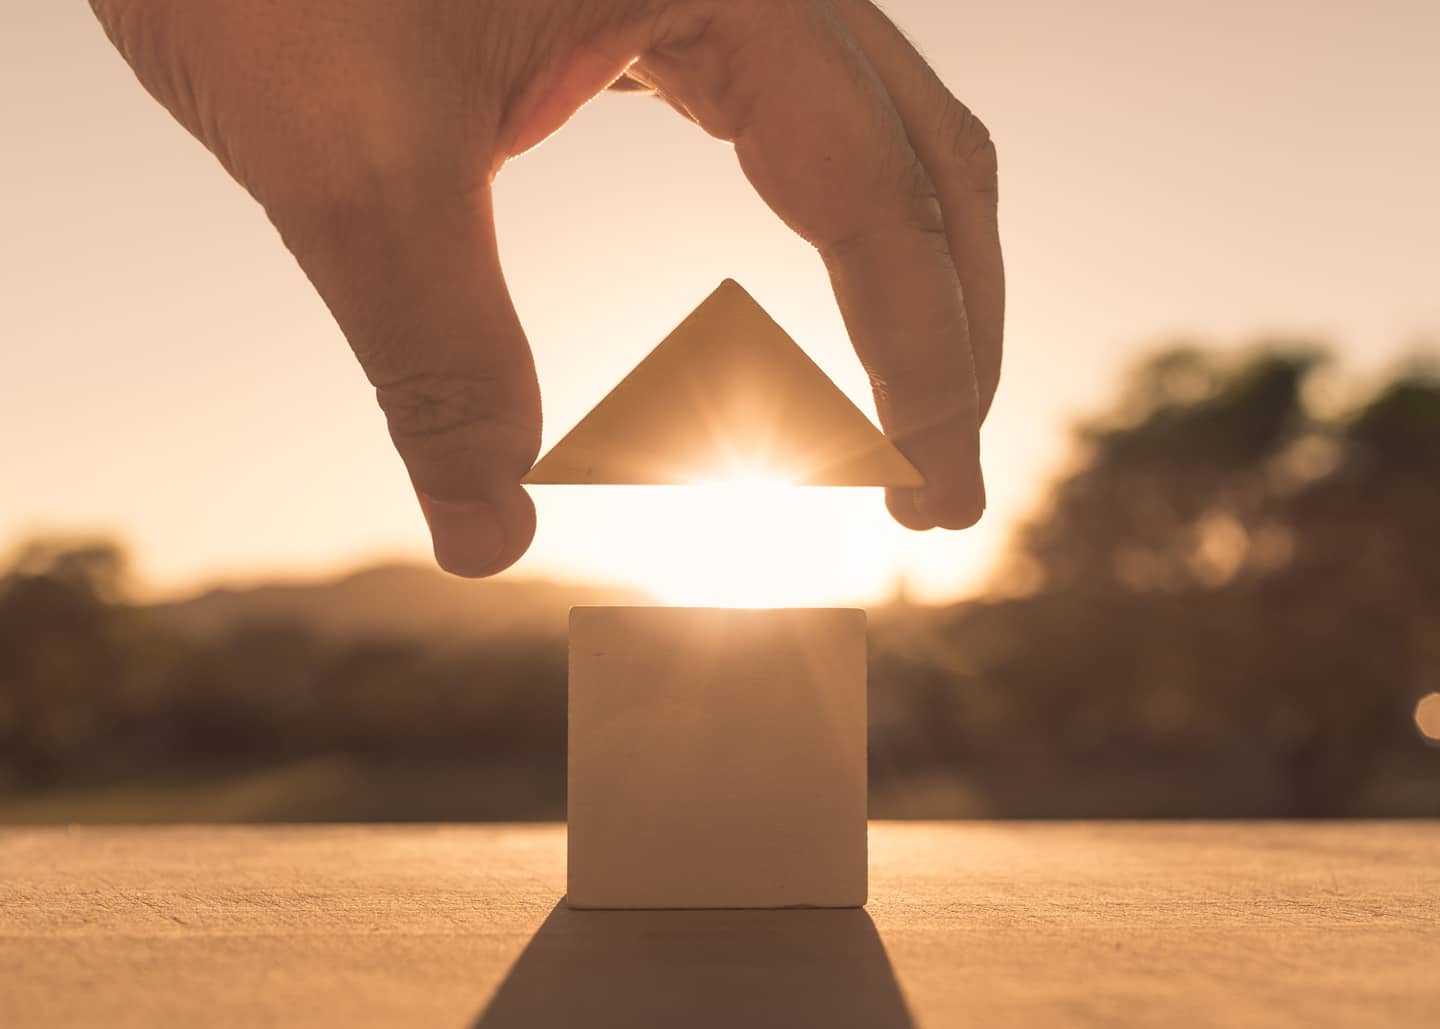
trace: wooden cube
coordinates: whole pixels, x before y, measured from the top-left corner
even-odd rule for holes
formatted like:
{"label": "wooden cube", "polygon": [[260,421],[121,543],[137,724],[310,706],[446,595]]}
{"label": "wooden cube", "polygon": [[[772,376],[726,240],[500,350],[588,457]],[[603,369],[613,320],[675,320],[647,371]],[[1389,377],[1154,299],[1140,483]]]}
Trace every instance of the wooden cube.
{"label": "wooden cube", "polygon": [[731,609],[644,607],[580,607],[571,611],[569,649],[569,808],[568,903],[574,908],[749,908],[862,906],[867,896],[866,687],[866,623],[864,611],[849,609]]}

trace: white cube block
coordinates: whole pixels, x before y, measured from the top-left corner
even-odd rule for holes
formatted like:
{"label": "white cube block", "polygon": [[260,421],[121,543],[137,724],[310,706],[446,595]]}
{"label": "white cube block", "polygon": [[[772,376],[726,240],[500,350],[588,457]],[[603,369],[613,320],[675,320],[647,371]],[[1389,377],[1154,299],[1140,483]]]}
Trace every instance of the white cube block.
{"label": "white cube block", "polygon": [[749,908],[862,906],[867,897],[866,687],[866,623],[864,611],[849,609],[725,609],[648,607],[581,607],[571,611],[569,644],[568,903],[574,908]]}

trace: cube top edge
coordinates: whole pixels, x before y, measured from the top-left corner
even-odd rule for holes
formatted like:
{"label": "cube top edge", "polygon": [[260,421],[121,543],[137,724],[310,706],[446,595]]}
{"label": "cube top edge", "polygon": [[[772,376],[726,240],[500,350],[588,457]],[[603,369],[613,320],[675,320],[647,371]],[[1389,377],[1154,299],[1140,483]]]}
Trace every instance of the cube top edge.
{"label": "cube top edge", "polygon": [[853,611],[864,615],[865,609],[851,605],[819,606],[778,605],[773,607],[712,605],[630,604],[608,605],[586,604],[570,606],[570,612],[589,611],[661,611],[694,612],[702,611],[725,612],[818,612]]}
{"label": "cube top edge", "polygon": [[865,609],[853,607],[693,607],[658,605],[576,605],[569,610],[568,627],[573,641],[577,631],[592,629],[614,631],[622,627],[665,626],[673,628],[710,626],[719,629],[748,632],[765,627],[828,625],[837,630],[863,634],[868,632],[868,617]]}
{"label": "cube top edge", "polygon": [[572,622],[578,617],[583,618],[598,613],[631,612],[645,612],[656,617],[666,617],[667,612],[677,617],[695,616],[703,614],[723,614],[740,618],[770,616],[811,616],[823,614],[851,614],[865,619],[867,615],[866,609],[850,606],[788,606],[762,607],[654,605],[623,604],[619,605],[574,605],[569,610],[569,617]]}

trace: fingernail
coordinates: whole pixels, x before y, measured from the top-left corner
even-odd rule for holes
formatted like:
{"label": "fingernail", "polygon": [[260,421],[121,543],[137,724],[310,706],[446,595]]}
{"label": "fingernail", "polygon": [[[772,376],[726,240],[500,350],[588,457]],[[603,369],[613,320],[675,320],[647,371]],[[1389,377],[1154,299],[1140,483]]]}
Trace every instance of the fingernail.
{"label": "fingernail", "polygon": [[444,570],[460,576],[477,577],[489,574],[501,556],[505,542],[504,530],[493,507],[482,501],[459,502],[445,501],[420,493],[418,499],[431,534],[436,561]]}

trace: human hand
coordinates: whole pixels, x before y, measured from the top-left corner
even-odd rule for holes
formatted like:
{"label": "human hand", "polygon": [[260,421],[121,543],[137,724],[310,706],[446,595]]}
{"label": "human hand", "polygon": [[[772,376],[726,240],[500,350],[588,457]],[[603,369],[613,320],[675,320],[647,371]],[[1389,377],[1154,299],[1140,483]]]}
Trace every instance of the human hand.
{"label": "human hand", "polygon": [[534,507],[519,483],[539,452],[540,399],[530,350],[506,290],[495,239],[490,183],[505,161],[553,133],[586,101],[615,81],[651,89],[712,135],[732,142],[744,172],[769,207],[820,252],[853,344],[871,379],[883,428],[926,478],[925,488],[889,490],[886,502],[898,522],[915,529],[968,527],[985,507],[977,436],[999,376],[1004,294],[996,215],[996,157],[987,132],[869,0],[244,0],[90,0],[101,22],[142,83],[259,202],[338,321],[372,384],[429,525],[438,564],[459,575],[491,575],[519,559],[534,536]]}

